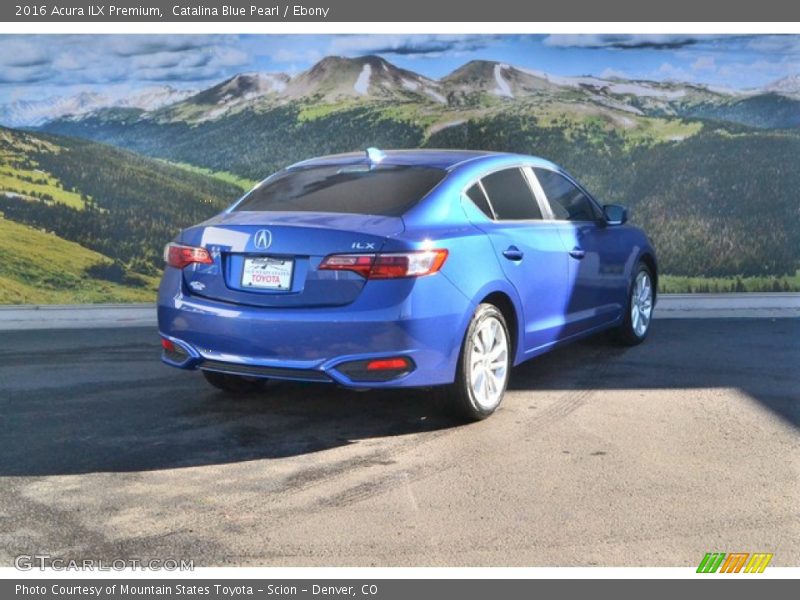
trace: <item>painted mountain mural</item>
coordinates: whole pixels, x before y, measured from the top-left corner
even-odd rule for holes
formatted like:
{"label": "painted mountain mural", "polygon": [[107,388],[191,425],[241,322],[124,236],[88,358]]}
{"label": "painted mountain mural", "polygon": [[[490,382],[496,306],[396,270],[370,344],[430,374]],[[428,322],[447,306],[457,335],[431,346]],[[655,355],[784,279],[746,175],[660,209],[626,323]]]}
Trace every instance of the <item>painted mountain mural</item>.
{"label": "painted mountain mural", "polygon": [[[800,290],[800,78],[790,76],[758,89],[734,90],[690,83],[554,75],[501,62],[471,60],[438,80],[398,67],[378,55],[355,58],[326,57],[299,74],[243,72],[202,90],[155,89],[119,99],[53,98],[35,105],[0,106],[0,123],[15,127],[0,130],[0,227],[23,248],[33,230],[71,248],[68,254],[92,253],[72,275],[82,282],[102,282],[90,290],[77,289],[72,298],[94,300],[149,296],[159,271],[161,247],[182,227],[214,214],[256,181],[289,164],[315,155],[377,147],[389,148],[436,147],[509,151],[544,156],[572,171],[603,202],[629,205],[633,221],[647,229],[658,249],[666,291]],[[39,280],[25,274],[32,259],[20,248],[18,258],[0,263],[0,302],[48,301],[60,285],[48,257],[35,260]]]}

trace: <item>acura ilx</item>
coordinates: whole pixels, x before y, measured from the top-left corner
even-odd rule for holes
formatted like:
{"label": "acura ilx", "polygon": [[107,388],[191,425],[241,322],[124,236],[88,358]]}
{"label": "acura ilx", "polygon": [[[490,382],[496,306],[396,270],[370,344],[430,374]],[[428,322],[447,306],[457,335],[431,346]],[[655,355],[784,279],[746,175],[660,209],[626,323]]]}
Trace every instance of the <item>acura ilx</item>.
{"label": "acura ilx", "polygon": [[490,416],[501,404],[513,366],[560,345],[607,329],[620,341],[633,346],[647,338],[656,297],[658,272],[655,252],[644,232],[628,223],[625,207],[601,204],[565,170],[543,159],[522,155],[476,151],[438,150],[382,151],[372,148],[364,152],[321,157],[297,163],[270,176],[219,215],[181,232],[165,249],[166,266],[157,300],[163,362],[182,369],[199,369],[211,385],[231,393],[258,391],[269,379],[325,382],[352,388],[436,387],[463,417],[475,420]]}

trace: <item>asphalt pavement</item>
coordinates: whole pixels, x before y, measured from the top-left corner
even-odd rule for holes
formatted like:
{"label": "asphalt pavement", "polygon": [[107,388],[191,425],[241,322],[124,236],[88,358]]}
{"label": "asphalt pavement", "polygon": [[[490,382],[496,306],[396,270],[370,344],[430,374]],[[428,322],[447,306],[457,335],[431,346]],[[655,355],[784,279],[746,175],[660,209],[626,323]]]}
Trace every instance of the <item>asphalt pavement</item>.
{"label": "asphalt pavement", "polygon": [[274,383],[261,394],[234,400],[207,386],[200,374],[161,366],[155,328],[0,331],[0,565],[11,566],[14,555],[44,553],[67,558],[194,558],[196,566],[494,566],[693,566],[708,552],[774,552],[774,566],[800,566],[800,319],[655,320],[648,342],[636,348],[619,348],[602,336],[555,351],[515,369],[502,410],[484,422],[462,426],[450,420],[427,392],[353,392],[322,385]]}

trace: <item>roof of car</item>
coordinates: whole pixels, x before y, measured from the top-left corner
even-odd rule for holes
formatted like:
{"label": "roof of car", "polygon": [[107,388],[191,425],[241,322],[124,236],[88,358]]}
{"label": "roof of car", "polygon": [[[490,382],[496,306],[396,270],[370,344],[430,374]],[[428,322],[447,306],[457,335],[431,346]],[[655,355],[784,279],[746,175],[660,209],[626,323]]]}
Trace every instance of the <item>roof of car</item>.
{"label": "roof of car", "polygon": [[[470,150],[430,149],[412,149],[408,150],[380,150],[382,157],[379,164],[386,165],[423,166],[445,169],[450,169],[462,163],[476,159],[505,156],[518,156],[512,154],[486,151]],[[331,155],[314,158],[293,164],[289,168],[320,166],[330,166],[352,164],[369,164],[370,161],[365,151]]]}

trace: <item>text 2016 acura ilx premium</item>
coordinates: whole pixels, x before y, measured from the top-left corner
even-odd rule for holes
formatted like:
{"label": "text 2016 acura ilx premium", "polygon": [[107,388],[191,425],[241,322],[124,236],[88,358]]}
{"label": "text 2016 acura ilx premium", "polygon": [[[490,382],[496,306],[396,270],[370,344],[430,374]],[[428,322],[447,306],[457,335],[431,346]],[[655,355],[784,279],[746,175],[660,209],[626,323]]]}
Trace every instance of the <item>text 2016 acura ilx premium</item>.
{"label": "text 2016 acura ilx premium", "polygon": [[465,418],[484,419],[498,408],[507,386],[511,367],[565,342],[612,327],[624,343],[637,344],[646,338],[656,297],[657,268],[654,250],[643,232],[627,223],[626,209],[615,205],[600,206],[568,173],[543,159],[513,154],[446,150],[369,151],[303,161],[270,176],[220,215],[183,231],[165,250],[166,267],[159,293],[158,314],[164,362],[177,368],[200,369],[212,385],[230,392],[253,391],[269,379],[336,383],[351,388],[439,387]]}

